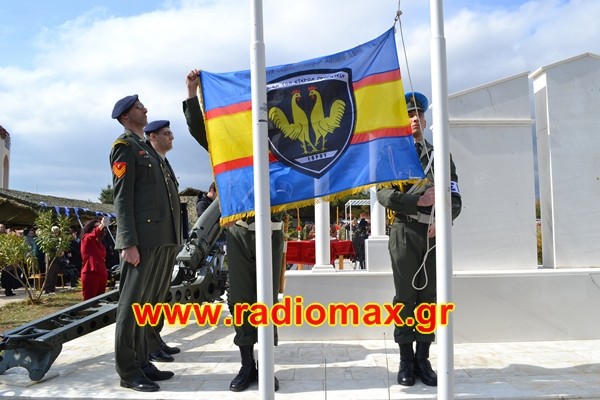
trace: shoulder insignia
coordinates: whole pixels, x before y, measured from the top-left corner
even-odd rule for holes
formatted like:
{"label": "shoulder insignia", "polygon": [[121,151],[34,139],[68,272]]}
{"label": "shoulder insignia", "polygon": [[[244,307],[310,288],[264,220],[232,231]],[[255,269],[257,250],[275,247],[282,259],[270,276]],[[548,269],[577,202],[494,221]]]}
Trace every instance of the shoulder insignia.
{"label": "shoulder insignia", "polygon": [[118,138],[120,139],[116,139],[113,143],[113,147],[115,147],[117,145],[122,144],[126,146],[129,146],[129,142],[127,140]]}
{"label": "shoulder insignia", "polygon": [[121,178],[125,175],[126,171],[127,163],[125,162],[114,162],[112,166],[112,170],[114,175],[119,179]]}

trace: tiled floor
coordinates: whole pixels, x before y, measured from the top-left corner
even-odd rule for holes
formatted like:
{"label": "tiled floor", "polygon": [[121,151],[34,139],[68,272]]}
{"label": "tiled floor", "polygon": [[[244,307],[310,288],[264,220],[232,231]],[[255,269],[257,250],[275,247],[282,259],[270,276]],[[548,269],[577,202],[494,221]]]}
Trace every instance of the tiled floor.
{"label": "tiled floor", "polygon": [[[233,393],[228,390],[229,383],[239,369],[239,351],[232,343],[233,329],[224,327],[204,328],[191,324],[185,327],[167,327],[164,338],[171,344],[180,346],[184,351],[175,356],[177,362],[156,364],[160,368],[176,372],[174,379],[160,383],[161,391],[153,393],[140,393],[120,388],[114,368],[114,326],[110,326],[65,344],[61,353],[42,382],[32,384],[24,369],[14,368],[0,376],[0,396],[13,399],[239,399],[258,399],[258,387],[255,383],[245,392]],[[455,344],[454,397],[460,399],[600,399],[600,340],[583,341],[520,343]],[[363,399],[437,399],[436,388],[428,387],[419,382],[414,387],[401,387],[395,382],[398,363],[398,348],[392,341],[374,340],[370,341],[318,342],[281,342],[275,351],[275,370],[280,382],[280,389],[274,396],[278,399],[342,400]],[[437,348],[432,347],[432,362],[435,368]]]}

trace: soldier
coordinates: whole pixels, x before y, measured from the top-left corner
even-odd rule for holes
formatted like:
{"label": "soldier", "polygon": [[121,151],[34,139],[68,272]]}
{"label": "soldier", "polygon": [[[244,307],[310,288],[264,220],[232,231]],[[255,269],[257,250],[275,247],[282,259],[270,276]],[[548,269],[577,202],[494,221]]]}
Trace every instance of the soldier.
{"label": "soldier", "polygon": [[[170,193],[177,193],[176,198],[172,198],[171,200],[180,204],[180,200],[178,194],[178,189],[179,185],[174,172],[166,156],[167,152],[173,149],[173,145],[174,135],[170,128],[170,121],[166,120],[158,120],[149,123],[144,129],[147,139],[153,148],[164,162],[163,169],[164,174],[170,178],[167,182],[175,186],[170,189]],[[181,351],[179,348],[170,346],[165,343],[160,335],[160,333],[164,325],[164,319],[161,314],[159,322],[154,328],[149,338],[150,360],[165,362],[170,362],[174,361],[173,354],[177,354]],[[167,266],[168,274],[166,278],[162,283],[154,303],[159,303],[166,302],[170,286],[173,268],[175,264],[177,254],[173,252],[173,257]]]}
{"label": "soldier", "polygon": [[165,162],[144,138],[144,128],[147,124],[147,110],[135,94],[116,101],[112,115],[125,128],[125,132],[113,143],[110,158],[113,176],[114,202],[117,218],[117,234],[115,248],[120,251],[121,259],[120,297],[117,309],[115,340],[115,353],[116,369],[121,379],[120,386],[138,391],[153,392],[161,388],[154,381],[166,380],[175,375],[172,371],[159,371],[149,360],[148,339],[152,326],[137,326],[132,309],[134,303],[145,304],[153,301],[168,276],[173,258],[182,241],[178,195],[173,177],[165,172]]}
{"label": "soldier", "polygon": [[[248,218],[237,222],[229,228],[226,237],[229,277],[229,289],[228,294],[229,306],[232,313],[236,304],[252,304],[257,302],[256,259],[254,218]],[[230,390],[236,392],[245,390],[259,378],[256,363],[254,359],[254,345],[258,339],[257,328],[247,321],[248,313],[244,313],[244,323],[235,327],[236,334],[233,342],[239,347],[241,356],[241,369],[230,385]],[[197,96],[198,78],[199,70],[193,70],[186,76],[186,84],[188,91],[188,98],[183,103],[183,108],[187,124],[191,134],[198,142],[204,148],[208,151],[208,146],[204,121]],[[283,237],[281,218],[274,215],[272,219],[272,256],[273,278],[273,303],[277,302],[279,287],[280,270],[282,265]],[[274,377],[275,392],[279,387],[278,379]],[[277,335],[275,335],[275,344],[277,344]]]}
{"label": "soldier", "polygon": [[[395,212],[395,218],[390,231],[389,245],[395,289],[394,304],[400,303],[405,304],[399,316],[405,321],[410,317],[416,322],[414,309],[424,303],[436,303],[436,265],[434,252],[428,253],[435,245],[435,222],[430,218],[434,202],[434,187],[429,185],[419,191],[416,187],[396,187],[380,189],[377,194],[378,201],[387,208]],[[400,348],[400,364],[397,380],[400,385],[411,386],[415,384],[415,376],[419,376],[424,384],[437,387],[437,375],[433,370],[429,361],[429,348],[434,339],[434,334],[421,333],[411,325],[395,326],[394,337]],[[433,182],[433,163],[428,162],[433,155],[433,146],[424,139],[423,132],[426,126],[425,113],[428,107],[428,100],[423,94],[415,92],[405,94],[412,132],[419,158],[429,181]],[[451,160],[452,202],[452,215],[453,219],[459,215],[462,205],[457,183],[458,179],[454,164]],[[416,354],[412,346],[416,340]]]}

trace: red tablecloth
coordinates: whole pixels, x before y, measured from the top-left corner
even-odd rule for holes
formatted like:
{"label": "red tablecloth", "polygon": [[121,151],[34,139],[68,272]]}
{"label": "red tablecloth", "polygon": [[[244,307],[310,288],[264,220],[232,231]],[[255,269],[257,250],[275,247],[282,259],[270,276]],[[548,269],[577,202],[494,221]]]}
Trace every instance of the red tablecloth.
{"label": "red tablecloth", "polygon": [[[315,265],[315,241],[299,241],[289,240],[287,244],[286,262],[289,264],[298,264]],[[332,240],[330,243],[330,249],[331,263],[341,255],[345,257],[351,257],[355,255],[354,247],[351,241]]]}

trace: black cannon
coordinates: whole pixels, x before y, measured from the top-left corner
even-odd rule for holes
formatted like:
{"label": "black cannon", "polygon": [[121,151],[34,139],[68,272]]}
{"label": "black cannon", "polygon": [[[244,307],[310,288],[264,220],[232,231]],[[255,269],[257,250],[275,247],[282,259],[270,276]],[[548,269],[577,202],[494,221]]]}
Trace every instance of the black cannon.
{"label": "black cannon", "polygon": [[[115,322],[119,291],[114,290],[80,303],[19,327],[1,333],[0,350],[4,352],[0,359],[0,374],[13,367],[23,367],[27,369],[31,380],[37,381],[43,378],[62,350],[62,344],[107,326]],[[222,233],[219,225],[220,213],[217,201],[214,201],[200,217],[190,231],[185,243],[177,257],[168,298],[168,303],[195,303],[218,301],[227,289],[228,271],[223,267],[224,253],[224,244],[219,239]]]}

